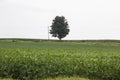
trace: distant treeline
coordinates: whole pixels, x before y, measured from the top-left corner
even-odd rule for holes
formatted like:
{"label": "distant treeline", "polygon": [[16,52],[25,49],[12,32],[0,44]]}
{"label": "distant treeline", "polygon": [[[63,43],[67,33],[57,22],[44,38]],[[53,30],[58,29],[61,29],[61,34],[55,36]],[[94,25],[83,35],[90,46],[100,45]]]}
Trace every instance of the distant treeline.
{"label": "distant treeline", "polygon": [[49,41],[62,42],[115,42],[120,43],[120,40],[60,40],[62,41],[52,39],[48,40],[49,39],[36,39],[22,38],[0,38],[0,41],[10,41],[14,42],[21,41],[31,41],[36,42],[45,41]]}

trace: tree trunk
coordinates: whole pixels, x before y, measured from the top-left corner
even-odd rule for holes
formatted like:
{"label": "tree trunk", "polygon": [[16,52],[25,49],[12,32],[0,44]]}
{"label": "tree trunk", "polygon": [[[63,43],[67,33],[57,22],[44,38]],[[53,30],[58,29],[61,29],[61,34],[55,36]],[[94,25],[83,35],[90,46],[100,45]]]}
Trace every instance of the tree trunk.
{"label": "tree trunk", "polygon": [[61,41],[61,38],[58,39]]}

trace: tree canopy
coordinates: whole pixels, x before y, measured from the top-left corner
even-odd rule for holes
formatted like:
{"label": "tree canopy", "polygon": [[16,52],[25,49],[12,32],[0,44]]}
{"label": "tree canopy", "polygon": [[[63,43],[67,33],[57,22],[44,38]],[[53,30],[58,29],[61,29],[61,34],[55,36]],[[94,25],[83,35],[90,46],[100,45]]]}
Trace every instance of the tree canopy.
{"label": "tree canopy", "polygon": [[66,37],[66,34],[67,36],[70,30],[69,29],[68,23],[64,16],[56,16],[54,20],[53,21],[52,25],[49,27],[51,27],[50,34],[52,34],[53,38],[54,37],[60,38],[58,39],[60,40],[65,37]]}

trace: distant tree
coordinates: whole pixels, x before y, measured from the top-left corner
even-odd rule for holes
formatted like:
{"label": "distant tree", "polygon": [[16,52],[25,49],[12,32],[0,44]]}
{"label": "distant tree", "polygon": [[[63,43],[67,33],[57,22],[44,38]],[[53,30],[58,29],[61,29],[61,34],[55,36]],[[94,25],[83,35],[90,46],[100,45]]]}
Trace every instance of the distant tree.
{"label": "distant tree", "polygon": [[68,23],[64,16],[56,16],[54,20],[53,21],[52,25],[49,27],[51,27],[50,34],[52,34],[53,38],[54,37],[60,38],[58,39],[60,40],[65,37],[66,37],[66,34],[67,36],[70,30],[67,28],[69,28]]}

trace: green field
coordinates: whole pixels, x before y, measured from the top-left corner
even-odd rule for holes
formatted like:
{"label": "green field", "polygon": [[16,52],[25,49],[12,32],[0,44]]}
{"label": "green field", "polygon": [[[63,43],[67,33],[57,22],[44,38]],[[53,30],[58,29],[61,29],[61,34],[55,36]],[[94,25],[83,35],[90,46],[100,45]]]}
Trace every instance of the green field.
{"label": "green field", "polygon": [[[89,78],[91,80],[120,80],[120,41],[70,41],[64,42],[66,41],[61,42],[57,41],[26,41],[18,40],[14,41],[8,40],[1,40],[0,43],[0,77],[3,78],[8,78],[24,80],[31,80],[35,79],[39,80],[46,79],[50,78],[63,77],[63,80],[67,80],[69,79],[64,79],[64,77],[74,77],[70,80],[74,80],[79,77]],[[75,80],[80,80],[81,79],[77,79]]]}

